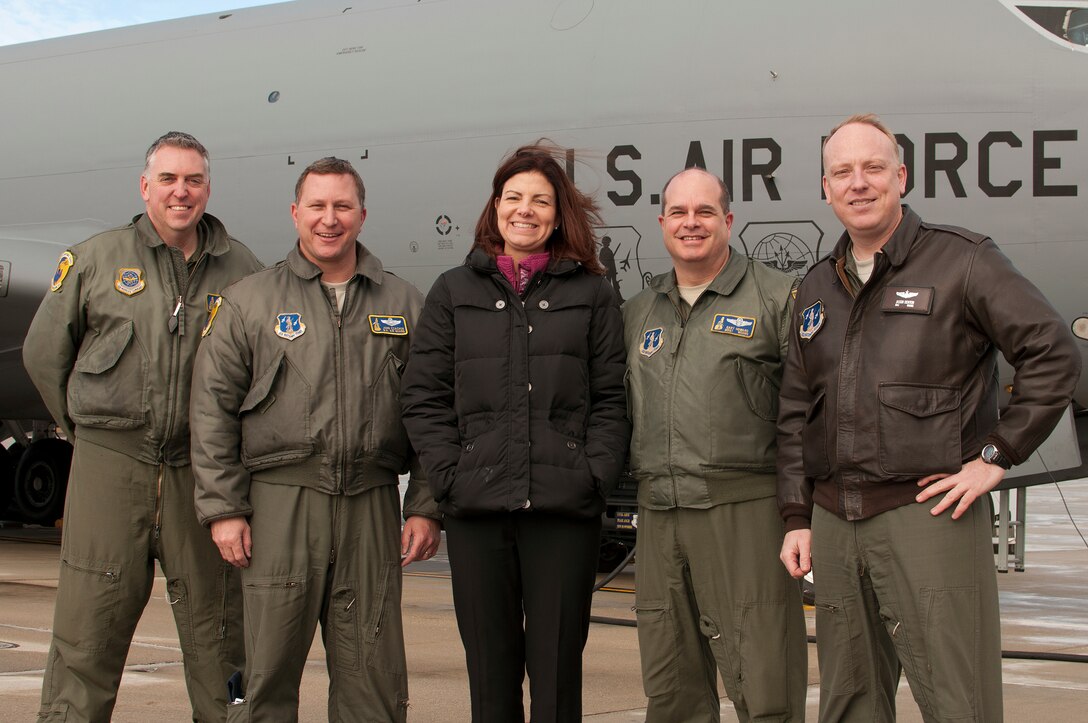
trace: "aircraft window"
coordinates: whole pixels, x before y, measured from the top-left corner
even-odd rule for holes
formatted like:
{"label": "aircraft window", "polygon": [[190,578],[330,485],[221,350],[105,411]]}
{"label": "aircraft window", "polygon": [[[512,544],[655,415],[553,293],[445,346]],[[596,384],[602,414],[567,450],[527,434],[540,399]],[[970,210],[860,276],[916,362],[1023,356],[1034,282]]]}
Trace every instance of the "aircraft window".
{"label": "aircraft window", "polygon": [[1015,8],[1039,27],[1060,41],[1079,48],[1088,48],[1088,2],[1055,2],[1046,0],[1027,2],[1022,1],[1014,3]]}

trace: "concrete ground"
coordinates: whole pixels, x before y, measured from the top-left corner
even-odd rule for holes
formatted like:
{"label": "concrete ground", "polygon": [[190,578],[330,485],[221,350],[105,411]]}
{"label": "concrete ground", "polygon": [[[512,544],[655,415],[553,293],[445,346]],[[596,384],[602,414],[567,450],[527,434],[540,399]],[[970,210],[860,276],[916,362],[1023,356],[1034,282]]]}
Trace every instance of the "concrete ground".
{"label": "concrete ground", "polygon": [[[999,575],[1005,650],[1088,655],[1088,546],[1076,532],[1069,516],[1088,535],[1088,480],[1061,484],[1064,501],[1054,485],[1032,487],[1027,494],[1027,570]],[[33,721],[37,706],[49,641],[60,548],[40,541],[56,534],[0,529],[0,720]],[[468,691],[461,644],[457,632],[444,551],[435,560],[410,567],[405,579],[403,606],[405,621],[411,704],[408,720],[431,723],[469,721]],[[136,634],[119,694],[114,720],[120,722],[189,721],[178,643],[161,576]],[[585,653],[584,720],[606,723],[624,723],[645,720],[645,700],[641,688],[636,630],[632,627],[593,623]],[[1006,720],[1038,722],[1084,720],[1088,697],[1088,664],[1007,659],[1003,663]],[[300,721],[324,721],[327,683],[322,645],[317,639],[311,649],[301,692]],[[633,620],[633,576],[626,572],[594,598],[595,616]],[[904,680],[897,695],[900,722],[922,721]],[[808,719],[815,722],[818,693],[815,645],[810,645]],[[722,720],[737,720],[728,699],[722,698]],[[806,612],[812,633],[812,610]]]}

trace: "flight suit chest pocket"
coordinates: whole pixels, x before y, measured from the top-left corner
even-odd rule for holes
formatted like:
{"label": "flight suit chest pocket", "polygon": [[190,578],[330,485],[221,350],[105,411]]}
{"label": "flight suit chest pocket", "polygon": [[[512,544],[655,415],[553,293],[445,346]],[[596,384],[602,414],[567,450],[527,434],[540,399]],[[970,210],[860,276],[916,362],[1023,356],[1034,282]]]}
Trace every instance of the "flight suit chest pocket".
{"label": "flight suit chest pocket", "polygon": [[409,445],[407,435],[401,422],[400,387],[405,364],[390,348],[387,352],[376,379],[370,388],[370,413],[365,423],[368,425],[366,450],[380,449],[399,457],[407,457]]}
{"label": "flight suit chest pocket", "polygon": [[881,469],[889,474],[922,476],[942,472],[958,472],[961,466],[961,434],[960,391],[953,387],[923,384],[881,383],[879,390],[880,405],[878,414],[879,460]]}
{"label": "flight suit chest pocket", "polygon": [[254,470],[277,466],[305,458],[312,452],[313,446],[311,434],[311,387],[293,363],[284,352],[280,352],[268,366],[257,376],[239,409],[242,431],[241,458],[247,469]]}
{"label": "flight suit chest pocket", "polygon": [[144,425],[147,416],[149,387],[147,380],[149,371],[147,359],[135,335],[133,322],[129,320],[93,341],[77,359],[68,383],[67,396],[69,414],[76,423],[82,426],[117,429],[133,429]]}

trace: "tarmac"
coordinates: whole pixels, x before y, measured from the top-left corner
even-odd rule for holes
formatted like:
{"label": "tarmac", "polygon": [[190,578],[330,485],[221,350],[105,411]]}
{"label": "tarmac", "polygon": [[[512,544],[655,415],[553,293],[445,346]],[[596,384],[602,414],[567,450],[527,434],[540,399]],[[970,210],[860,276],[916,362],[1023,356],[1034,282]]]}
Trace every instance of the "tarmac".
{"label": "tarmac", "polygon": [[[1027,499],[1025,571],[999,574],[1004,650],[1088,658],[1088,546],[1076,528],[1088,535],[1088,479],[1029,488]],[[2,528],[0,537],[0,721],[32,721],[36,715],[51,630],[59,560],[58,535],[54,530]],[[447,561],[443,548],[434,560],[410,566],[406,572],[403,598],[410,693],[409,721],[433,723],[469,721],[468,685],[462,648],[455,621]],[[190,721],[177,637],[161,573],[134,639],[117,700],[114,722]],[[591,627],[584,657],[584,720],[604,723],[645,721],[645,699],[641,685],[636,628],[597,621]],[[1006,721],[1040,723],[1085,720],[1088,703],[1088,663],[1006,658],[1003,664]],[[327,677],[319,634],[309,653],[301,691],[300,722],[326,721]],[[634,622],[633,573],[628,569],[594,597],[594,616]],[[815,722],[819,692],[815,645],[810,644],[807,719]],[[912,723],[922,720],[904,678],[897,693],[898,720]],[[722,721],[738,720],[729,701],[722,692]],[[810,635],[814,632],[813,611],[806,609]]]}

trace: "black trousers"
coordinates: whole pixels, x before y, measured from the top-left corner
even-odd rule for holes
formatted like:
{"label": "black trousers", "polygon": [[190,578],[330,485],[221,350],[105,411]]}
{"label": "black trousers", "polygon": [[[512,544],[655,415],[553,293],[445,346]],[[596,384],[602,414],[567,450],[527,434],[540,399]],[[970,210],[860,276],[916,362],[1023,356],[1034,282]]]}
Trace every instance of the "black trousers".
{"label": "black trousers", "polygon": [[528,511],[459,519],[446,517],[445,526],[456,616],[466,653],[473,723],[508,723],[525,721],[521,682],[527,670],[529,679],[532,723],[581,721],[582,653],[586,643],[599,547],[600,519],[576,519]]}

